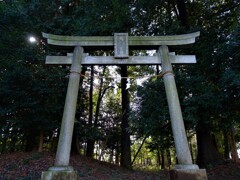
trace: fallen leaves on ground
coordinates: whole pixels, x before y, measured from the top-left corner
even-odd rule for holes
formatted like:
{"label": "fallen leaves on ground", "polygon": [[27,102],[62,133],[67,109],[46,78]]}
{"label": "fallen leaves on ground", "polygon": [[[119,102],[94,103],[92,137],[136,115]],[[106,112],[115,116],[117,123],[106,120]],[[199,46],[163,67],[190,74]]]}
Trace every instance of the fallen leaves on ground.
{"label": "fallen leaves on ground", "polygon": [[[146,172],[141,171],[127,170],[116,165],[87,158],[87,157],[79,155],[72,155],[70,160],[70,164],[78,173],[78,180],[105,180],[114,179],[118,180],[122,179],[127,180],[169,180],[169,172],[166,170],[158,172]],[[48,168],[53,166],[54,162],[55,154],[47,152],[40,153],[36,152],[14,152],[16,153],[4,154],[0,155],[0,179],[36,179],[40,179],[42,171],[48,170]],[[240,164],[236,164],[228,162],[228,163],[207,170],[209,180],[235,180],[240,179]]]}

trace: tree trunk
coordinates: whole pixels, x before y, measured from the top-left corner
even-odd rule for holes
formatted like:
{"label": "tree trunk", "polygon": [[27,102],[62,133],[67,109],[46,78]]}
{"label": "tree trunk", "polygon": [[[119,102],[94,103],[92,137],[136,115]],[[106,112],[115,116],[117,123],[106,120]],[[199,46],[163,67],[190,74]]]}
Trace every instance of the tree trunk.
{"label": "tree trunk", "polygon": [[[91,66],[91,77],[90,82],[89,99],[89,117],[88,122],[89,128],[92,128],[93,126],[93,84],[94,68],[92,64]],[[86,156],[92,158],[93,158],[94,149],[94,145],[95,143],[93,139],[88,139],[87,141],[87,145]]]}
{"label": "tree trunk", "polygon": [[169,170],[172,164],[171,158],[171,154],[169,149],[166,149],[167,158]]}
{"label": "tree trunk", "polygon": [[238,153],[237,150],[235,138],[235,135],[234,130],[235,132],[234,128],[232,128],[229,135],[229,139],[231,150],[231,154],[233,162],[238,163],[239,161]]}
{"label": "tree trunk", "polygon": [[[52,153],[53,152],[56,152],[57,151],[57,147],[59,136],[60,128],[56,129],[58,130],[52,132],[51,148]],[[56,138],[55,136],[54,133],[55,134],[57,134]]]}
{"label": "tree trunk", "polygon": [[36,139],[37,136],[36,132],[37,132],[35,128],[34,127],[26,129],[26,136],[25,151],[28,152],[34,150],[34,148],[37,148],[37,144]]}
{"label": "tree trunk", "polygon": [[141,149],[147,138],[147,136],[145,136],[139,148],[134,156],[134,157],[131,164],[133,165],[133,164],[137,157]]}
{"label": "tree trunk", "polygon": [[195,163],[196,159],[195,155],[194,157],[194,152],[192,140],[191,138],[189,141],[189,146],[192,158],[193,163]]}
{"label": "tree trunk", "polygon": [[115,164],[118,165],[119,165],[119,157],[120,155],[119,148],[120,150],[119,145],[117,141],[116,149],[115,160]]}
{"label": "tree trunk", "polygon": [[229,155],[230,151],[229,143],[228,140],[229,140],[227,131],[225,131],[223,132],[224,142],[224,158],[226,159],[230,159]]}
{"label": "tree trunk", "polygon": [[157,155],[156,153],[157,157],[157,160],[158,166],[161,166],[161,156],[159,146],[157,149]]}
{"label": "tree trunk", "polygon": [[[123,167],[128,169],[132,169],[131,160],[131,153],[130,146],[131,144],[130,139],[130,135],[128,131],[129,125],[128,119],[129,113],[129,103],[128,90],[126,89],[127,85],[127,80],[126,78],[122,78],[121,81],[122,99],[122,113],[121,132],[121,158],[120,163],[122,168]],[[127,71],[127,67],[126,65],[122,65],[121,68],[121,77],[127,77],[128,75]]]}
{"label": "tree trunk", "polygon": [[43,152],[43,145],[44,137],[44,133],[42,129],[40,131],[39,141],[39,145],[38,152]]}
{"label": "tree trunk", "polygon": [[165,169],[165,158],[164,151],[165,150],[161,149],[161,169]]}
{"label": "tree trunk", "polygon": [[197,159],[197,163],[199,166],[200,167],[206,167],[210,165],[215,165],[223,163],[223,160],[216,146],[215,139],[215,138],[211,133],[209,129],[209,126],[202,124],[198,126],[197,133],[197,142],[198,152]]}
{"label": "tree trunk", "polygon": [[181,25],[187,28],[189,28],[189,26],[187,14],[185,3],[185,1],[183,0],[177,0],[177,6],[179,14],[179,19],[181,23]]}
{"label": "tree trunk", "polygon": [[109,158],[108,162],[111,163],[113,163],[114,149],[112,146],[111,151],[109,157]]}
{"label": "tree trunk", "polygon": [[156,75],[159,75],[160,73],[159,65],[156,65]]}
{"label": "tree trunk", "polygon": [[[103,83],[103,79],[101,79],[100,84],[98,96],[98,98],[97,102],[95,115],[94,126],[97,127],[98,120],[100,109],[100,104],[102,99],[102,95]],[[106,70],[106,66],[104,66],[102,76],[104,76]]]}
{"label": "tree trunk", "polygon": [[168,16],[168,23],[171,28],[172,24],[172,11],[171,4],[170,0],[166,2],[168,3],[166,4],[168,4],[166,8]]}
{"label": "tree trunk", "polygon": [[103,156],[104,159],[104,154],[105,154],[108,141],[110,136],[110,131],[106,136],[106,140],[104,141],[102,141],[101,150],[102,150],[99,157],[99,161]]}
{"label": "tree trunk", "polygon": [[77,142],[78,136],[76,131],[74,131],[72,137],[71,152],[71,154],[78,154],[79,152],[78,151],[78,147]]}

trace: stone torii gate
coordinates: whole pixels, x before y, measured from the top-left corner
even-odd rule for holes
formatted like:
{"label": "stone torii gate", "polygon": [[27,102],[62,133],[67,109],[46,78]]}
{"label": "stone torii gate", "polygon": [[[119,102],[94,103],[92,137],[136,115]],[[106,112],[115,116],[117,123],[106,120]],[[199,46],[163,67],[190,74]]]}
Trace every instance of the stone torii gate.
{"label": "stone torii gate", "polygon": [[[174,77],[173,73],[172,64],[196,63],[195,55],[177,55],[169,52],[168,46],[179,46],[191,44],[195,42],[195,39],[200,35],[199,31],[191,34],[164,36],[144,36],[142,37],[130,36],[126,33],[115,33],[114,36],[62,36],[43,33],[43,37],[47,39],[48,44],[59,46],[74,47],[74,51],[73,54],[67,54],[67,56],[46,56],[46,64],[53,64],[57,65],[62,64],[67,64],[71,65],[69,80],[63,115],[56,157],[54,166],[49,168],[49,170],[42,173],[42,179],[59,179],[59,177],[66,179],[77,179],[77,174],[73,168],[69,166],[70,152],[73,131],[80,77],[81,69],[81,65],[123,65],[147,65],[161,64],[165,88],[170,114],[171,123],[178,163],[171,174],[171,179],[181,179],[185,177],[191,177],[194,179],[201,177],[201,179],[207,179],[205,170],[199,169],[197,165],[193,164],[191,154],[189,148],[183,120],[181,109]],[[129,56],[129,50],[142,49],[157,49],[158,51],[157,56]],[[83,50],[93,49],[97,50],[108,49],[114,50],[114,56],[90,56]]]}

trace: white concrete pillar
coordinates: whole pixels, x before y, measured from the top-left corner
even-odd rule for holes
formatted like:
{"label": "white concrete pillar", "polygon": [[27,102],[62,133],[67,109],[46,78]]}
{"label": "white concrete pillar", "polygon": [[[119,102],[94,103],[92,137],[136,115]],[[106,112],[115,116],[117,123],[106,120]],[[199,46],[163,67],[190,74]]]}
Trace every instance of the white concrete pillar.
{"label": "white concrete pillar", "polygon": [[69,164],[70,154],[74,124],[75,116],[79,86],[80,77],[81,69],[81,64],[83,53],[83,48],[79,46],[76,46],[74,50],[73,59],[73,61],[71,67],[69,81],[68,86],[65,103],[62,121],[60,133],[57,150],[56,158],[55,162],[55,166],[68,166]]}
{"label": "white concrete pillar", "polygon": [[[162,63],[162,71],[164,74],[163,78],[164,80],[165,89],[167,97],[167,100],[169,108],[171,123],[173,134],[176,151],[177,154],[178,164],[183,165],[191,165],[192,163],[192,159],[189,148],[186,134],[183,119],[178,95],[175,81],[173,73],[172,66],[169,59],[169,51],[167,46],[161,46],[159,49],[159,55],[161,59]],[[199,167],[194,167],[197,168]]]}

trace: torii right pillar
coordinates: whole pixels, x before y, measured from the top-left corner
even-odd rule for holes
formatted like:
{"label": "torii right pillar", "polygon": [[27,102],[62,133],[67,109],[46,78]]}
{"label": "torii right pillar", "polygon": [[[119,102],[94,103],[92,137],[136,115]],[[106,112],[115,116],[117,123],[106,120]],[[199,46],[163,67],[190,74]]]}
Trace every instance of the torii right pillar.
{"label": "torii right pillar", "polygon": [[170,115],[172,129],[174,140],[176,151],[178,162],[177,166],[175,164],[174,170],[170,171],[170,176],[171,180],[207,180],[207,175],[205,169],[199,169],[198,165],[193,164],[191,154],[189,148],[185,129],[182,114],[178,95],[175,81],[172,67],[171,63],[169,59],[169,53],[168,46],[164,45],[159,47],[159,55],[162,61],[162,69],[165,88],[167,99]]}

